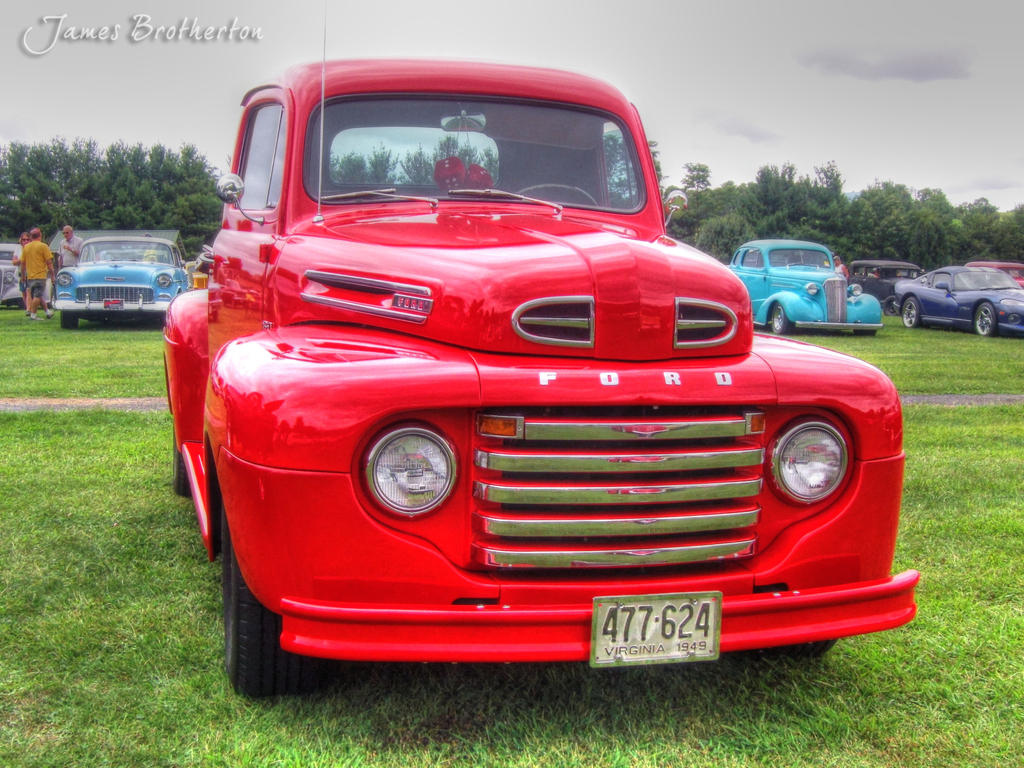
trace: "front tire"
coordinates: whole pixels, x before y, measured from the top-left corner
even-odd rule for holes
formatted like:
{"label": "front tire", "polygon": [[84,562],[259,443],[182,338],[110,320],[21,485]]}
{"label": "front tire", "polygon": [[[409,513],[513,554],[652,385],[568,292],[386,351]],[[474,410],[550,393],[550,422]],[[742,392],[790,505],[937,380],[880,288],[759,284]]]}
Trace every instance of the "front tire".
{"label": "front tire", "polygon": [[251,698],[279,695],[291,695],[311,692],[321,685],[326,664],[323,660],[290,653],[281,649],[279,639],[282,627],[281,617],[264,607],[249,590],[235,558],[226,516],[221,506],[222,557],[222,589],[224,620],[225,669],[235,691]]}
{"label": "front tire", "polygon": [[784,308],[781,304],[775,303],[772,308],[769,322],[772,332],[777,335],[782,335],[790,333],[793,329],[793,325],[786,315]]}
{"label": "front tire", "polygon": [[985,337],[991,337],[996,335],[998,331],[998,323],[996,313],[993,305],[989,302],[984,302],[977,307],[974,314],[973,327],[975,332],[979,335]]}
{"label": "front tire", "polygon": [[913,297],[908,297],[903,303],[901,310],[901,315],[903,323],[906,328],[916,328],[921,326],[921,314],[919,302]]}
{"label": "front tire", "polygon": [[79,327],[79,316],[75,313],[64,310],[65,311],[61,311],[60,324],[62,329],[74,330]]}

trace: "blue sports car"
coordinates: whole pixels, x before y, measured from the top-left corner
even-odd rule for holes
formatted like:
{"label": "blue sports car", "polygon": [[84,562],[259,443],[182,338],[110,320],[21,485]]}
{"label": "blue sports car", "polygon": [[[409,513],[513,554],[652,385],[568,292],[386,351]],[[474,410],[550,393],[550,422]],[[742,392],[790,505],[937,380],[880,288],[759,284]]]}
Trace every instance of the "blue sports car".
{"label": "blue sports car", "polygon": [[189,279],[183,268],[181,253],[172,241],[146,236],[111,236],[88,239],[83,245],[78,265],[61,269],[56,278],[56,295],[55,308],[61,312],[61,328],[76,329],[80,319],[104,319],[162,317],[172,299],[189,288]]}
{"label": "blue sports car", "polygon": [[759,240],[745,243],[733,255],[729,267],[744,283],[751,298],[755,324],[768,326],[773,333],[782,334],[790,332],[794,327],[827,330],[851,330],[857,334],[873,335],[882,325],[882,310],[878,299],[862,291],[860,284],[849,285],[845,276],[837,271],[837,262],[830,249],[817,243],[791,240]]}
{"label": "blue sports car", "polygon": [[929,272],[916,279],[898,281],[895,287],[895,298],[905,326],[911,328],[930,325],[951,327],[975,332],[983,336],[1024,334],[1024,290],[1006,273],[992,268],[951,266]]}

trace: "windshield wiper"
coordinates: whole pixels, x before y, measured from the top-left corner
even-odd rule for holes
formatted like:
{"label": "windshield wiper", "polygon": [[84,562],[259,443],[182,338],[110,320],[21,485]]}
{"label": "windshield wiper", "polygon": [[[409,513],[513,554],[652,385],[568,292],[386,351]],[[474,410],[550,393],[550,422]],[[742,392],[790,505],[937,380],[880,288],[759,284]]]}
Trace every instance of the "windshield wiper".
{"label": "windshield wiper", "polygon": [[428,203],[432,209],[436,209],[439,202],[436,198],[409,195],[397,193],[396,188],[383,188],[385,189],[364,190],[328,195],[321,198],[321,202],[334,202],[346,200],[356,200],[367,197],[381,198],[400,201],[416,201]]}
{"label": "windshield wiper", "polygon": [[498,189],[478,189],[468,188],[466,189],[455,189],[447,191],[449,196],[457,196],[487,198],[497,198],[517,201],[546,206],[553,208],[556,214],[562,213],[563,205],[557,203],[516,193]]}

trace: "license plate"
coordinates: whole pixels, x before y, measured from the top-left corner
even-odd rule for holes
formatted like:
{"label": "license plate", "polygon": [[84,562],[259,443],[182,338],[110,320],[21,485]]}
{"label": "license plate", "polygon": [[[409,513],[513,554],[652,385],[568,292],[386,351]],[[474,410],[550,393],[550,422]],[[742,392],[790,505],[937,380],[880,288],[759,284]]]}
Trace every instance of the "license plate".
{"label": "license plate", "polygon": [[104,301],[104,310],[121,310],[125,307],[122,299],[108,299]]}
{"label": "license plate", "polygon": [[721,626],[722,595],[719,591],[687,594],[604,597],[594,598],[590,666],[597,667],[713,660],[718,658]]}

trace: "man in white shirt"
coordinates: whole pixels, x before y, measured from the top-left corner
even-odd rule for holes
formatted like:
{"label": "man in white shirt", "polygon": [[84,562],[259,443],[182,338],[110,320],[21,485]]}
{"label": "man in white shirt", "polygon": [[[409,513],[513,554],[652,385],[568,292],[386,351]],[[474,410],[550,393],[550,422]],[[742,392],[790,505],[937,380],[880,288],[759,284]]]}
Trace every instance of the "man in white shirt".
{"label": "man in white shirt", "polygon": [[79,261],[79,256],[82,248],[83,242],[82,238],[74,235],[73,228],[69,225],[65,225],[62,230],[64,238],[60,246],[60,268],[77,266]]}

